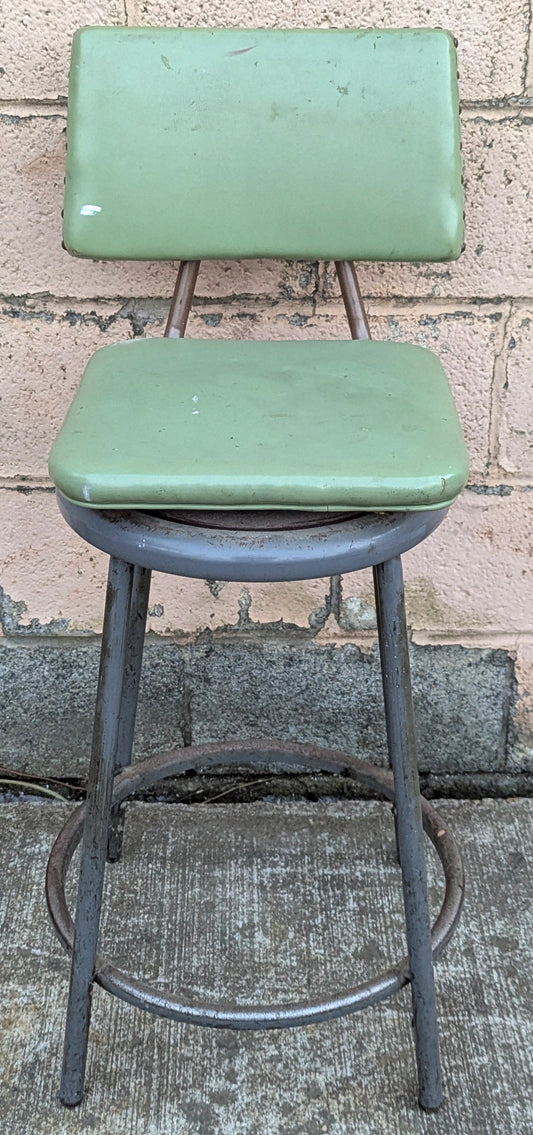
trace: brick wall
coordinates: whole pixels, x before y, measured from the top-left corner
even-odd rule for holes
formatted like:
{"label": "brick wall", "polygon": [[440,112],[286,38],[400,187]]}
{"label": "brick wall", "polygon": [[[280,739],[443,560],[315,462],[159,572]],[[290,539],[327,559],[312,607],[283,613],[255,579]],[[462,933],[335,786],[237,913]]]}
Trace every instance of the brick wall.
{"label": "brick wall", "polygon": [[[467,208],[467,249],[458,263],[426,266],[361,265],[360,278],[375,335],[419,343],[439,353],[451,380],[471,455],[471,482],[442,529],[404,559],[413,643],[482,649],[498,648],[516,662],[517,686],[507,759],[512,770],[531,770],[533,759],[533,491],[533,418],[531,386],[533,296],[532,215],[533,70],[530,63],[531,11],[527,0],[422,3],[416,0],[321,3],[316,0],[171,3],[164,0],[71,0],[67,7],[52,0],[45,6],[4,0],[4,28],[0,54],[0,90],[2,258],[0,273],[0,387],[3,444],[0,451],[0,588],[4,648],[16,651],[40,641],[55,647],[85,640],[100,628],[105,570],[102,554],[85,547],[59,518],[46,473],[47,452],[88,357],[99,346],[123,338],[160,334],[175,275],[175,265],[90,263],[69,258],[61,247],[61,208],[69,47],[73,29],[86,23],[278,26],[439,25],[451,28],[458,40]],[[155,635],[194,640],[204,630],[226,642],[275,640],[280,634],[324,646],[350,644],[369,650],[375,637],[370,575],[362,573],[341,580],[247,587],[155,578],[149,627]],[[330,264],[203,264],[189,333],[200,336],[327,338],[347,335],[342,306]]]}

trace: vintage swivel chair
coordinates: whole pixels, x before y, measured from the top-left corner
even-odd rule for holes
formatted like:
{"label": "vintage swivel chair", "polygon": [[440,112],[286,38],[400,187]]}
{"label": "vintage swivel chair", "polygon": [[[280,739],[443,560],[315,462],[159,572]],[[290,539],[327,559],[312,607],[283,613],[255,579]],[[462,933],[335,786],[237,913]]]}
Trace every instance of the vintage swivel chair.
{"label": "vintage swivel chair", "polygon": [[[64,239],[68,252],[87,258],[182,260],[164,338],[120,343],[95,352],[52,450],[50,466],[62,514],[77,533],[111,555],[87,804],[73,814],[53,848],[47,878],[48,903],[56,930],[73,958],[60,1098],[70,1106],[82,1099],[92,983],[156,1014],[218,1028],[265,1028],[300,1025],[350,1013],[411,983],[421,1106],[437,1109],[442,1098],[432,961],[446,945],[459,917],[463,887],[461,861],[447,826],[419,794],[400,554],[435,530],[466,481],[467,457],[455,407],[441,364],[429,351],[402,343],[372,342],[352,260],[433,261],[458,257],[463,235],[456,58],[452,36],[441,30],[289,31],[86,28],[75,36],[70,81]],[[166,776],[202,765],[256,760],[346,771],[395,803],[398,853],[403,880],[408,956],[373,980],[324,1000],[271,1007],[186,1004],[120,972],[96,952],[105,861],[120,856],[120,805],[127,795]],[[371,566],[374,574],[391,774],[346,754],[271,739],[195,746],[129,766],[151,570],[202,578],[239,581],[301,580]],[[261,342],[182,339],[201,258],[335,259],[353,340]],[[431,930],[428,910],[422,824],[438,850],[447,880],[443,906]],[[65,872],[84,828],[75,929],[65,901]]]}

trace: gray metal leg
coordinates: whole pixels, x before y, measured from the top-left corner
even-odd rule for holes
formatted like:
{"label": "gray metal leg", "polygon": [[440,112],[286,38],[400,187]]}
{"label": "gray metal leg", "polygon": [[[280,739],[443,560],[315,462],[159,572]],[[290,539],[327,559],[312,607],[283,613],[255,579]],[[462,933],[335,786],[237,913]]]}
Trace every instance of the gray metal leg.
{"label": "gray metal leg", "polygon": [[63,1103],[71,1106],[80,1102],[83,1092],[91,1002],[111,806],[114,756],[117,750],[119,715],[127,648],[127,632],[134,572],[134,566],[112,557],[110,561],[92,750],[87,799],[87,810],[82,847],[69,997],[66,1025],[60,1097]]}
{"label": "gray metal leg", "polygon": [[394,775],[398,846],[402,877],[413,1004],[416,1051],[419,1082],[419,1104],[426,1109],[437,1109],[442,1101],[442,1091],[426,872],[418,774],[416,758],[416,748],[401,560],[397,557],[377,566],[374,570],[382,673],[389,753]]}
{"label": "gray metal leg", "polygon": [[[144,644],[147,612],[151,577],[151,571],[135,565],[129,614],[126,650],[126,663],[124,673],[118,731],[117,748],[114,761],[115,773],[130,764],[131,760]],[[115,862],[120,859],[122,848],[124,817],[124,806],[119,806],[112,809],[108,841],[107,858],[109,862]]]}
{"label": "gray metal leg", "polygon": [[[376,615],[379,641],[381,642],[382,638],[382,629],[380,605],[377,600],[378,588],[377,568],[375,565],[372,569],[373,573],[374,589],[376,597]],[[400,863],[400,855],[398,833],[398,823],[396,803],[395,801],[391,804],[391,809],[394,823],[395,837],[396,859],[398,866]],[[389,766],[392,771],[393,767],[390,752],[389,750]]]}

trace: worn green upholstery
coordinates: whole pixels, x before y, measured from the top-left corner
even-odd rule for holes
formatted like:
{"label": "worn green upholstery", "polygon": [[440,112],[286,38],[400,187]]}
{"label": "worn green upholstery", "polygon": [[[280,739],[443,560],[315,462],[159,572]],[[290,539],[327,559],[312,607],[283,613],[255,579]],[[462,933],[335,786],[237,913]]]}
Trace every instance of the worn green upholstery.
{"label": "worn green upholstery", "polygon": [[217,508],[392,509],[443,507],[451,502],[465,483],[467,458],[454,404],[440,361],[428,351],[411,345],[372,341],[272,342],[151,339],[108,346],[93,355],[52,454],[50,466],[54,481],[68,498],[96,506],[181,506]]}
{"label": "worn green upholstery", "polygon": [[[268,31],[90,28],[75,35],[70,86],[64,231],[67,248],[81,256],[179,258],[266,256],[403,259],[456,257],[463,237],[455,53],[451,37],[443,31]],[[242,342],[149,339],[105,347],[93,356],[50,456],[50,473],[67,498],[90,507],[392,510],[444,507],[456,497],[467,478],[466,452],[451,393],[439,360],[421,348],[389,342]]]}
{"label": "worn green upholstery", "polygon": [[451,35],[441,30],[291,30],[87,28],[75,35],[70,76],[64,242],[70,252],[94,258],[185,259],[240,257],[430,260],[458,257],[463,238],[456,55]]}

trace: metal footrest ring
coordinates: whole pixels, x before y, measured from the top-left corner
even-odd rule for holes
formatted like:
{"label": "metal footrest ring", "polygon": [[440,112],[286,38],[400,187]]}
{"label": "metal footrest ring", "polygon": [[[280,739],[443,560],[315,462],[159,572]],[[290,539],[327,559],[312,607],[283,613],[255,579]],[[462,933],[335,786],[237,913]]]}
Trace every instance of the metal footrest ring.
{"label": "metal footrest ring", "polygon": [[[301,1026],[343,1016],[389,997],[410,981],[409,967],[406,957],[377,977],[323,1001],[309,1001],[276,1006],[236,1007],[211,1004],[187,1004],[123,973],[108,960],[98,954],[94,980],[110,993],[153,1014],[203,1026],[238,1029],[259,1029]],[[255,763],[304,766],[314,771],[344,772],[372,791],[394,802],[393,778],[390,772],[346,754],[302,743],[288,743],[270,739],[259,741],[239,741],[201,745],[169,752],[130,767],[116,776],[114,781],[113,804],[119,804],[129,796],[166,778],[202,767],[232,764],[246,765]],[[446,887],[442,907],[432,927],[433,959],[437,958],[447,945],[459,921],[464,891],[464,873],[458,848],[445,822],[422,796],[421,800],[424,829],[436,849],[443,867]],[[47,902],[56,933],[67,950],[72,952],[75,930],[65,897],[65,881],[71,858],[81,838],[86,808],[84,803],[70,817],[54,844],[48,865],[46,883]]]}

